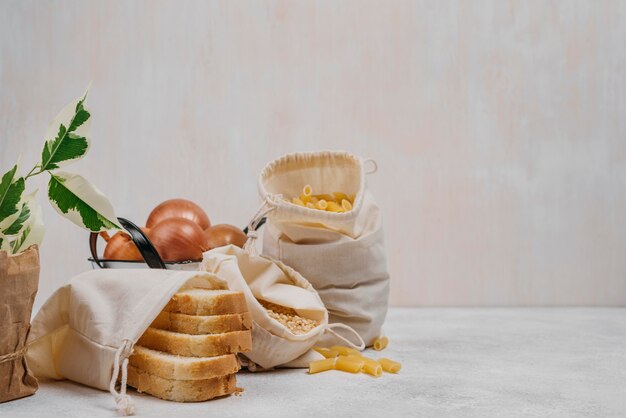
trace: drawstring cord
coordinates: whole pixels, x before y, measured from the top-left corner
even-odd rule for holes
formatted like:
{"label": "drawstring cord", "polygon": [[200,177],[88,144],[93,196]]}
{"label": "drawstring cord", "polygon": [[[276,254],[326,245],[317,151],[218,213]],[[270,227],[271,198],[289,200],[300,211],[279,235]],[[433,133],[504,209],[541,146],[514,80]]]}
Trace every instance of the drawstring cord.
{"label": "drawstring cord", "polygon": [[[110,392],[114,397],[117,407],[118,412],[124,416],[134,415],[134,405],[130,396],[126,394],[127,385],[128,363],[128,356],[132,353],[133,341],[128,339],[124,339],[122,344],[117,351],[114,358],[114,363],[113,374],[110,382],[109,389]],[[121,365],[121,384],[119,393],[116,389],[116,385],[120,372],[120,359],[123,358]]]}
{"label": "drawstring cord", "polygon": [[[326,331],[333,335],[349,347],[362,351],[365,349],[365,344],[363,340],[359,334],[355,330],[349,326],[342,323],[334,323],[326,325],[325,330]],[[343,329],[348,331],[352,333],[356,338],[358,345],[349,340],[335,331],[335,329]]]}
{"label": "drawstring cord", "polygon": [[[259,254],[255,244],[258,237],[257,229],[261,220],[276,208],[276,204],[272,200],[273,196],[267,195],[257,212],[247,226],[247,235],[248,239],[244,245],[243,249],[249,254],[256,257]],[[276,194],[275,198],[280,198],[280,196]]]}

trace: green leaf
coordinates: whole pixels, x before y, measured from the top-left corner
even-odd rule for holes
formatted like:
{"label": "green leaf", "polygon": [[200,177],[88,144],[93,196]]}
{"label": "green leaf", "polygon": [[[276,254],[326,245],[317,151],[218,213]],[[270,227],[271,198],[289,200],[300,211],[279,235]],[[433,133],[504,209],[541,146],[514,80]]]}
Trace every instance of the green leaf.
{"label": "green leaf", "polygon": [[22,231],[20,235],[11,245],[11,249],[13,254],[17,254],[24,245],[24,244],[29,237],[31,233],[31,229],[29,225]]}
{"label": "green leaf", "polygon": [[9,236],[18,234],[30,216],[30,209],[27,203],[25,201],[21,206],[18,217],[4,230],[4,234]]}
{"label": "green leaf", "polygon": [[42,152],[40,166],[41,171],[56,169],[68,162],[82,158],[86,153],[89,147],[89,141],[87,138],[88,127],[86,123],[90,117],[90,113],[84,108],[85,95],[84,97],[67,105],[55,118],[51,123],[46,133],[46,138],[54,138],[46,140]]}
{"label": "green leaf", "polygon": [[70,173],[57,171],[52,173],[48,186],[48,196],[51,203],[57,212],[75,224],[92,232],[97,232],[112,229],[121,229],[116,222],[117,218],[109,201],[98,189],[81,176]]}
{"label": "green leaf", "polygon": [[43,239],[45,230],[41,206],[38,203],[35,198],[36,191],[28,195],[24,200],[24,202],[30,210],[31,215],[17,237],[14,241],[11,246],[13,253],[16,253],[29,247],[35,244],[40,245]]}
{"label": "green leaf", "polygon": [[0,182],[0,222],[19,211],[18,205],[25,187],[24,179],[21,177],[15,179],[15,175],[17,168],[17,164],[14,167],[2,176],[2,180]]}
{"label": "green leaf", "polygon": [[0,231],[0,251],[5,250],[9,251],[8,250],[10,249],[9,245],[9,241],[7,237],[5,237]]}

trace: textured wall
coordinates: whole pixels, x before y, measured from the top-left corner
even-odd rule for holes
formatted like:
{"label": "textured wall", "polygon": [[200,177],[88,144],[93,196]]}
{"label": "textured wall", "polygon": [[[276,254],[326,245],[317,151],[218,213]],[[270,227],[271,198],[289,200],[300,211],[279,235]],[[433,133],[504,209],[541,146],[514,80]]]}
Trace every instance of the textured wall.
{"label": "textured wall", "polygon": [[[388,2],[376,1],[132,2],[0,1],[0,168],[7,169],[20,153],[25,166],[36,162],[47,123],[66,102],[80,95],[89,82],[93,83],[88,103],[93,115],[92,153],[73,168],[94,181],[111,199],[119,214],[142,222],[153,205],[172,196],[188,197],[204,205],[214,221],[243,225],[257,208],[256,177],[264,163],[288,151],[342,148],[377,160],[380,168],[369,184],[384,210],[392,284],[392,305],[501,305],[626,304],[626,2],[614,1],[440,1]],[[42,250],[42,276],[39,303],[70,276],[88,268],[86,233],[62,220],[44,203],[48,232]]]}

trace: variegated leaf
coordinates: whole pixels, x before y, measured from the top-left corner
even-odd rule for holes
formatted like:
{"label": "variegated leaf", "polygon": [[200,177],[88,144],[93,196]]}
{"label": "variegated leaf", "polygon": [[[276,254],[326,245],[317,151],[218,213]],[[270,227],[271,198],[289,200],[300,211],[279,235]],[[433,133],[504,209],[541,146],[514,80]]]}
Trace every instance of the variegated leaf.
{"label": "variegated leaf", "polygon": [[80,175],[59,171],[52,172],[48,186],[48,196],[52,205],[58,213],[77,225],[93,232],[97,232],[110,229],[120,229],[112,206],[106,197],[99,190]]}

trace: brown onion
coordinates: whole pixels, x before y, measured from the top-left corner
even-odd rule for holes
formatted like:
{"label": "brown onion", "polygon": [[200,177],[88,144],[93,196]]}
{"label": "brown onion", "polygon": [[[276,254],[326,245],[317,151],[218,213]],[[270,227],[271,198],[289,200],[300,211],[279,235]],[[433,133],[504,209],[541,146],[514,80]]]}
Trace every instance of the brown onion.
{"label": "brown onion", "polygon": [[227,224],[218,224],[205,229],[205,233],[209,249],[220,247],[231,244],[242,248],[247,240],[247,236],[243,232],[243,231],[235,226]]}
{"label": "brown onion", "polygon": [[111,237],[105,232],[101,232],[100,234],[107,242],[103,256],[105,260],[139,261],[144,260],[129,234],[119,231]]}
{"label": "brown onion", "polygon": [[150,229],[150,239],[159,254],[164,261],[172,262],[185,261],[197,261],[202,259],[202,253],[208,250],[207,240],[203,230],[195,223],[187,219],[181,218],[170,218],[162,221]]}
{"label": "brown onion", "polygon": [[153,209],[148,218],[146,223],[146,227],[151,228],[158,224],[165,219],[176,218],[184,218],[196,223],[203,230],[211,226],[210,221],[207,215],[201,207],[191,201],[183,199],[172,199],[163,202]]}

